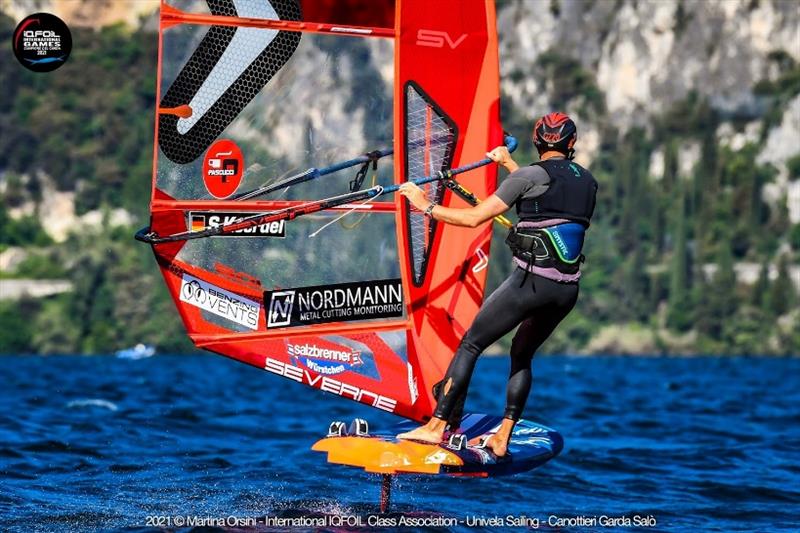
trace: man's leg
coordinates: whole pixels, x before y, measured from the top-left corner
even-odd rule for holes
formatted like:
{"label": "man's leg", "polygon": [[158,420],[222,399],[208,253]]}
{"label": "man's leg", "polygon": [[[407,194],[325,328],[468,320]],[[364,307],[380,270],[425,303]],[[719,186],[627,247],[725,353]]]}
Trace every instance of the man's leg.
{"label": "man's leg", "polygon": [[[457,430],[460,426],[461,419],[463,418],[463,414],[466,397],[466,394],[461,394],[463,395],[456,400],[454,408],[446,421],[448,430],[453,431]],[[444,380],[442,380],[433,385],[432,392],[434,397],[438,398],[444,384]]]}
{"label": "man's leg", "polygon": [[462,340],[446,372],[438,399],[434,417],[445,420],[449,418],[456,406],[466,395],[476,362],[481,353],[524,320],[529,312],[531,296],[524,292],[529,291],[533,294],[532,288],[527,286],[520,288],[519,278],[525,273],[516,268],[512,274],[484,303],[474,321]]}
{"label": "man's leg", "polygon": [[403,438],[437,442],[441,440],[447,423],[460,399],[465,397],[478,356],[490,345],[517,326],[526,316],[530,309],[525,297],[520,296],[520,292],[533,290],[528,286],[520,289],[520,281],[525,272],[517,268],[484,303],[474,321],[462,340],[452,360],[444,377],[433,418],[425,426],[397,436]]}
{"label": "man's leg", "polygon": [[501,428],[485,443],[499,456],[504,455],[514,426],[521,416],[530,392],[532,381],[531,365],[534,354],[560,323],[574,307],[578,294],[578,286],[574,284],[561,284],[551,281],[537,281],[537,286],[540,290],[541,302],[521,324],[512,341],[511,352],[511,368],[507,388],[507,403]]}

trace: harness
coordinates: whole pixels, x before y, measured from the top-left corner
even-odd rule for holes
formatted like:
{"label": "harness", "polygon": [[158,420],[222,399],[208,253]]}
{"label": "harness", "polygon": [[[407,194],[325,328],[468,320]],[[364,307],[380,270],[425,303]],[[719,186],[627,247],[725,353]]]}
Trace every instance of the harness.
{"label": "harness", "polygon": [[579,223],[568,222],[545,228],[521,228],[515,227],[510,230],[505,242],[510,246],[513,256],[527,264],[529,272],[532,266],[543,268],[554,268],[564,274],[572,275],[579,272],[580,265],[585,259],[581,252],[585,228]]}

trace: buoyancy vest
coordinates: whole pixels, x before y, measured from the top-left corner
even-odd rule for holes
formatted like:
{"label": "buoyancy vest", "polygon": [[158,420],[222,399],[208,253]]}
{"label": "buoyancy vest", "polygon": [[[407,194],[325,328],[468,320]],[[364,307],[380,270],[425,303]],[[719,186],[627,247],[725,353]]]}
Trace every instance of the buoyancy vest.
{"label": "buoyancy vest", "polygon": [[[554,268],[565,274],[576,274],[580,268],[585,231],[589,226],[596,200],[597,182],[590,172],[574,162],[564,159],[550,159],[536,163],[548,173],[550,180],[548,191],[535,198],[518,200],[516,208],[521,222],[510,231],[506,241],[515,256],[527,264],[542,268]],[[546,227],[530,228],[530,224],[542,224]],[[553,225],[547,225],[548,221],[554,221]]]}
{"label": "buoyancy vest", "polygon": [[574,162],[566,159],[547,159],[533,164],[539,166],[545,170],[550,178],[550,183],[546,192],[538,197],[529,199],[520,199],[517,203],[517,212],[521,221],[544,221],[550,219],[564,219],[578,223],[588,228],[594,211],[597,188],[597,182],[590,172]]}

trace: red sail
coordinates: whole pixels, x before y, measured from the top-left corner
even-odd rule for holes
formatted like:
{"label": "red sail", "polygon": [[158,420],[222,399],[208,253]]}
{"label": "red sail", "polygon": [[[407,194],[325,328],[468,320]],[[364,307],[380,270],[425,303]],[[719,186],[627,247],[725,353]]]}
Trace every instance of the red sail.
{"label": "red sail", "polygon": [[[242,193],[310,168],[323,168],[377,149],[395,148],[394,158],[379,159],[376,171],[368,164],[366,185],[396,183],[483,158],[485,151],[502,141],[498,110],[497,47],[493,3],[480,0],[438,2],[329,0],[324,2],[207,0],[207,9],[192,11],[198,3],[178,0],[161,8],[157,114],[150,230],[162,236],[202,229],[349,191],[357,167],[318,177],[262,197],[236,201]],[[431,386],[440,378],[483,297],[491,228],[466,229],[434,224],[398,199],[344,206],[305,217],[263,225],[220,236],[152,245],[156,259],[188,333],[196,345],[304,384],[419,421],[432,412]],[[463,175],[463,183],[478,196],[487,196],[495,189],[495,169],[487,167]],[[443,204],[464,205],[434,184],[430,194]],[[313,234],[350,208],[356,212]]]}

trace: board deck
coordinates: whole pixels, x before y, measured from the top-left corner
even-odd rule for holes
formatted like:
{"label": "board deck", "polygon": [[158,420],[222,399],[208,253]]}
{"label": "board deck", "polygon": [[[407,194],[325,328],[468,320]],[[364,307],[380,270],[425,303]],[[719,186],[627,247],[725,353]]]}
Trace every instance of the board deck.
{"label": "board deck", "polygon": [[[339,436],[322,438],[311,447],[314,451],[327,452],[327,462],[363,468],[367,472],[386,474],[410,473],[415,474],[441,474],[461,476],[491,477],[515,474],[536,468],[559,454],[563,447],[563,439],[557,431],[532,421],[520,420],[512,433],[507,456],[498,459],[490,449],[478,446],[468,445],[460,450],[452,448],[446,443],[433,444],[397,439],[396,435],[414,428],[417,424],[413,422],[404,422],[381,432],[367,436]],[[499,427],[503,417],[480,414],[468,414],[463,417],[459,432],[464,434],[468,440],[487,434],[493,434]]]}

